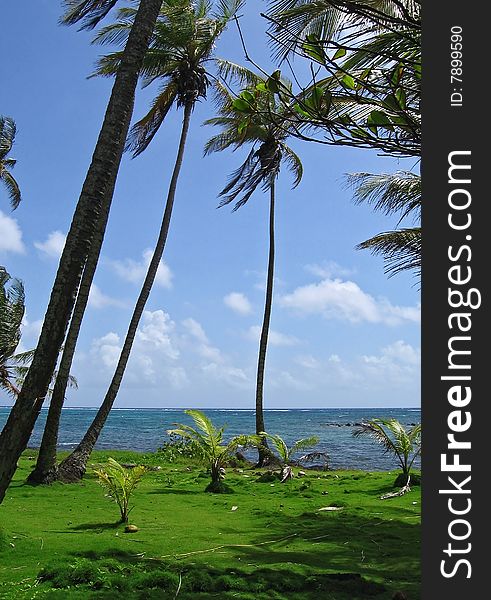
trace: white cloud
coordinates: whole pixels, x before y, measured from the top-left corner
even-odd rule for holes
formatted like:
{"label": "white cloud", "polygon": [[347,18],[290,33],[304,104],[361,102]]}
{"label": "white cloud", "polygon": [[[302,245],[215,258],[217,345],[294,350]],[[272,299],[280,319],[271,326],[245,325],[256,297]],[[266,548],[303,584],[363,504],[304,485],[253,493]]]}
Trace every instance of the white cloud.
{"label": "white cloud", "polygon": [[[125,380],[129,386],[145,387],[162,385],[163,382],[169,383],[174,389],[179,389],[187,384],[187,375],[184,367],[175,364],[180,356],[174,337],[175,324],[163,310],[144,311],[141,324],[137,331],[125,375]],[[91,356],[92,378],[96,369],[105,379],[112,374],[118,362],[122,346],[122,340],[118,334],[111,332],[92,341]]]}
{"label": "white cloud", "polygon": [[320,364],[318,360],[312,356],[310,355],[301,355],[303,356],[298,356],[295,358],[295,362],[302,367],[308,369],[314,369],[318,368]]}
{"label": "white cloud", "polygon": [[208,339],[201,324],[195,320],[191,318],[186,319],[181,322],[185,328],[188,332],[191,335],[199,341],[206,344],[208,343]]}
{"label": "white cloud", "polygon": [[23,353],[36,347],[41,330],[43,322],[41,319],[30,322],[25,312],[22,322],[21,333],[21,340],[16,349],[16,353]]}
{"label": "white cloud", "polygon": [[[144,279],[153,254],[152,249],[146,249],[142,254],[142,258],[139,262],[129,258],[121,260],[112,260],[106,261],[120,278],[131,283],[141,284]],[[161,260],[156,274],[155,283],[160,286],[169,289],[172,287],[172,279],[173,275],[169,267]]]}
{"label": "white cloud", "polygon": [[104,308],[109,306],[120,307],[125,307],[124,303],[121,301],[106,295],[99,289],[97,285],[92,284],[89,295],[88,305],[96,309]]}
{"label": "white cloud", "polygon": [[421,358],[420,350],[414,348],[400,339],[392,344],[382,349],[381,354],[376,356],[372,355],[364,355],[362,358],[365,364],[372,365],[398,367],[407,368],[419,367]]}
{"label": "white cloud", "polygon": [[252,308],[251,304],[248,299],[243,293],[236,292],[232,292],[225,296],[223,300],[225,305],[235,312],[241,315],[247,315],[252,312]]}
{"label": "white cloud", "polygon": [[193,342],[190,346],[190,350],[199,356],[203,361],[201,365],[201,371],[207,379],[223,382],[233,387],[242,387],[249,384],[249,379],[245,371],[230,364],[230,359],[216,347],[211,344],[201,324],[194,319],[188,318],[181,322],[190,337],[193,338]]}
{"label": "white cloud", "polygon": [[[298,344],[301,342],[296,337],[284,334],[270,329],[268,336],[268,343],[273,346],[293,346]],[[251,340],[258,342],[260,340],[261,330],[261,326],[251,326],[246,333],[246,337]]]}
{"label": "white cloud", "polygon": [[25,252],[25,247],[22,240],[22,233],[17,221],[0,211],[0,252],[10,252],[22,254]]}
{"label": "white cloud", "polygon": [[293,376],[290,372],[284,370],[276,374],[271,375],[268,383],[274,388],[279,388],[294,389],[300,391],[308,391],[312,389],[312,384],[297,377]]}
{"label": "white cloud", "polygon": [[61,232],[62,231],[57,230],[50,233],[47,238],[44,242],[34,242],[34,246],[44,254],[51,258],[59,259],[63,251],[65,245],[66,239],[66,235]]}
{"label": "white cloud", "polygon": [[187,331],[198,343],[194,345],[194,351],[198,353],[202,357],[210,361],[220,364],[226,362],[219,349],[211,345],[203,328],[197,321],[191,318],[187,318],[182,323]]}
{"label": "white cloud", "polygon": [[346,268],[341,266],[334,261],[327,261],[320,264],[309,264],[305,266],[305,270],[310,273],[322,279],[326,279],[336,277],[345,277],[352,276],[355,272],[355,270]]}
{"label": "white cloud", "polygon": [[110,332],[100,338],[95,339],[92,343],[92,347],[91,352],[96,358],[101,360],[103,365],[111,370],[115,368],[117,364],[121,350],[121,341],[119,335],[114,332]]}
{"label": "white cloud", "polygon": [[249,382],[249,379],[243,369],[235,367],[212,362],[202,366],[202,371],[207,377],[215,380],[222,381],[233,387],[241,387],[248,386]]}
{"label": "white cloud", "polygon": [[329,319],[339,319],[355,323],[364,321],[374,323],[383,323],[389,325],[397,325],[404,321],[419,322],[420,318],[420,310],[419,306],[411,307],[394,306],[386,299],[382,298],[378,300],[362,290],[355,282],[327,278],[320,282],[299,287],[289,294],[283,296],[278,300],[281,306],[292,309],[304,314],[320,314]]}
{"label": "white cloud", "polygon": [[169,359],[176,360],[179,356],[179,350],[175,347],[171,337],[174,330],[175,326],[169,315],[162,310],[144,311],[142,319],[142,323],[138,329],[136,337],[140,347],[151,347],[157,349]]}

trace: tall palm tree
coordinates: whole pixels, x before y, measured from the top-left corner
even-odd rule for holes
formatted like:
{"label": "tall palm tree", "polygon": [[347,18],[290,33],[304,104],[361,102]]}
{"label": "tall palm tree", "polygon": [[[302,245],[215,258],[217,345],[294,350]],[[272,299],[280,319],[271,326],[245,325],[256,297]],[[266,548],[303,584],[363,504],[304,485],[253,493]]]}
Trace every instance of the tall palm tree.
{"label": "tall palm tree", "polygon": [[[356,173],[348,175],[347,181],[354,189],[354,198],[357,203],[367,202],[377,210],[387,215],[400,214],[398,225],[406,218],[411,217],[419,223],[421,215],[421,175],[410,172],[396,172],[387,174]],[[399,228],[395,230],[381,233],[359,244],[357,249],[368,249],[374,254],[383,255],[385,263],[385,270],[390,276],[406,270],[413,270],[419,280],[421,273],[421,228],[418,223],[411,227]]]}
{"label": "tall palm tree", "polygon": [[[194,3],[187,0],[165,0],[142,70],[144,86],[156,81],[164,82],[147,115],[134,125],[127,145],[135,157],[145,150],[162,124],[166,116],[173,106],[183,109],[183,121],[176,160],[169,187],[160,231],[141,291],[137,300],[113,377],[101,406],[79,445],[59,466],[58,476],[65,481],[76,481],[84,475],[88,459],[96,443],[113,405],[120,387],[140,320],[149,295],[165,248],[192,112],[197,101],[206,96],[209,81],[206,66],[207,61],[212,60],[212,52],[216,41],[237,9],[238,3],[234,0],[220,2],[215,12],[206,0]],[[134,16],[134,9],[120,10],[118,21],[102,30],[96,38],[103,43],[115,41],[124,42]],[[110,76],[116,73],[122,53],[117,52],[104,57],[100,62],[97,74]]]}
{"label": "tall palm tree", "polygon": [[[229,63],[222,63],[222,72],[225,77],[234,77],[247,86],[238,97],[234,96],[226,85],[216,84],[217,96],[217,105],[220,116],[210,119],[205,123],[221,127],[222,131],[210,139],[205,146],[205,154],[230,148],[237,149],[247,144],[252,146],[243,164],[231,175],[229,182],[220,194],[222,198],[219,207],[235,202],[234,211],[245,205],[258,187],[269,193],[269,248],[265,303],[259,346],[256,383],[255,405],[256,411],[256,434],[261,435],[265,431],[264,414],[264,375],[273,296],[275,249],[275,184],[283,162],[294,174],[294,188],[300,183],[303,171],[300,159],[286,143],[289,133],[282,118],[282,108],[274,92],[278,90],[278,83],[274,77],[266,80],[248,70]],[[263,435],[263,447],[259,446],[259,466],[268,459],[268,454],[263,448],[268,445]],[[281,82],[281,85],[288,86],[288,82]]]}
{"label": "tall palm tree", "polygon": [[17,182],[10,171],[16,165],[16,160],[8,156],[14,143],[16,134],[16,125],[12,118],[0,115],[0,180],[7,190],[9,197],[12,210],[16,209],[21,201],[21,193]]}
{"label": "tall palm tree", "polygon": [[[0,436],[0,504],[15,471],[18,459],[26,446],[48,390],[71,315],[81,277],[95,229],[101,214],[108,211],[110,205],[133,110],[135,91],[141,66],[163,0],[141,0],[117,73],[99,136],[75,211],[58,269],[37,347],[27,376]],[[64,0],[68,10],[65,19],[66,23],[82,22],[83,27],[93,27],[115,6],[116,0]]]}

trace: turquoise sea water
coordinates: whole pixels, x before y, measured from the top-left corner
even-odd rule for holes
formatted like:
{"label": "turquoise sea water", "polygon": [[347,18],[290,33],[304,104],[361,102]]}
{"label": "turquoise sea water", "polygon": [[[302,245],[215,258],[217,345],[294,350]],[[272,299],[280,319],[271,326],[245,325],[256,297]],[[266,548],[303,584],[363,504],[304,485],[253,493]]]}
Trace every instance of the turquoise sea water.
{"label": "turquoise sea water", "polygon": [[[395,418],[407,426],[421,421],[421,409],[379,408],[327,408],[323,409],[303,409],[265,410],[266,430],[270,433],[279,434],[289,443],[304,437],[315,435],[320,439],[318,449],[329,453],[331,468],[350,468],[368,470],[384,470],[397,468],[397,463],[391,455],[384,455],[382,447],[367,438],[353,438],[352,434],[355,424],[370,418]],[[112,410],[98,444],[98,449],[128,449],[140,451],[154,451],[168,439],[166,431],[178,422],[191,423],[190,418],[183,413],[183,409],[160,409],[122,408]],[[97,412],[95,408],[67,408],[63,410],[60,432],[59,449],[74,448]],[[255,425],[253,410],[221,409],[203,409],[216,425],[227,425],[226,437],[242,433],[253,433]],[[43,409],[37,423],[29,444],[30,447],[37,447],[40,442],[47,411]],[[0,407],[0,428],[6,420],[9,412],[7,407]]]}

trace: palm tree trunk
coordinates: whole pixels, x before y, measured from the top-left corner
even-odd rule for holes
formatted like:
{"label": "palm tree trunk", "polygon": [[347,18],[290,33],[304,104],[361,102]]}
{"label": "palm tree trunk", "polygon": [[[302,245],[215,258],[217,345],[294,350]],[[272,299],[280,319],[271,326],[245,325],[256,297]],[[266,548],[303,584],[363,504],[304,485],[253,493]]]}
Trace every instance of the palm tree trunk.
{"label": "palm tree trunk", "polygon": [[79,445],[58,467],[58,478],[66,482],[72,482],[80,480],[86,471],[87,462],[103,428],[118,393],[127,364],[140,320],[153,285],[159,264],[163,254],[167,238],[179,175],[181,169],[188,130],[194,102],[189,102],[185,107],[181,134],[177,156],[170,184],[161,228],[154,252],[139,296],[136,304],[113,377],[105,397],[98,412]]}
{"label": "palm tree trunk", "polygon": [[[256,434],[258,435],[265,430],[263,406],[264,374],[271,314],[273,293],[274,271],[275,243],[274,218],[275,216],[275,183],[273,179],[270,186],[270,207],[269,230],[269,251],[266,294],[263,322],[260,339],[258,361],[256,391]],[[258,449],[259,453],[258,466],[263,466],[267,459],[267,454],[264,448],[267,448],[267,442],[264,437],[262,443]]]}
{"label": "palm tree trunk", "polygon": [[93,235],[103,204],[111,201],[133,109],[135,91],[142,62],[162,4],[162,0],[141,0],[114,84],[99,137],[74,215],[57,273],[36,351],[24,384],[0,436],[0,504],[16,469],[18,459],[26,447],[47,392],[70,319],[81,277]]}
{"label": "palm tree trunk", "polygon": [[109,204],[105,203],[91,245],[83,273],[70,325],[65,342],[56,380],[51,397],[47,418],[35,468],[28,476],[27,481],[31,484],[50,484],[57,479],[57,449],[59,425],[68,382],[79,333],[85,311],[89,298],[91,288],[104,238],[104,234],[109,216]]}

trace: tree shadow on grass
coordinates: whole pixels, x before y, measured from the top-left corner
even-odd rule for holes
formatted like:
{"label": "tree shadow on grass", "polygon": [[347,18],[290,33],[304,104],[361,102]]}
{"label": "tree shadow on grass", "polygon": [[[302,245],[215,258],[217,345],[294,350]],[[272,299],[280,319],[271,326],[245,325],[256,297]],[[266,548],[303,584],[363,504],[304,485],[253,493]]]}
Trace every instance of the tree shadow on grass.
{"label": "tree shadow on grass", "polygon": [[84,523],[70,527],[71,530],[76,531],[83,531],[100,530],[100,531],[113,529],[117,529],[122,525],[120,521],[115,522],[107,523]]}
{"label": "tree shadow on grass", "polygon": [[311,570],[299,572],[283,566],[279,568],[261,567],[251,571],[239,568],[218,568],[203,564],[163,561],[114,549],[101,552],[94,551],[77,553],[72,561],[49,565],[40,572],[38,581],[58,589],[68,588],[81,591],[91,589],[90,598],[110,598],[119,593],[125,600],[159,598],[175,598],[179,592],[179,599],[191,600],[195,598],[243,598],[261,600],[296,598],[316,600],[320,597],[335,600],[355,600],[366,598],[387,599],[385,586],[369,581],[358,573],[321,573]]}
{"label": "tree shadow on grass", "polygon": [[[306,513],[293,517],[279,513],[273,522],[269,521],[267,531],[254,539],[255,545],[238,547],[236,551],[242,555],[242,560],[262,565],[281,565],[288,563],[323,570],[360,573],[364,577],[384,583],[391,591],[406,591],[410,600],[419,599],[420,563],[420,528],[418,524],[411,524],[406,521],[391,519],[370,518],[356,514],[356,509],[331,512]],[[275,539],[283,540],[277,543],[267,543]]]}
{"label": "tree shadow on grass", "polygon": [[178,495],[201,495],[203,492],[200,490],[187,490],[183,489],[165,488],[158,488],[149,490],[145,493],[150,494],[156,494],[163,495],[167,494]]}

